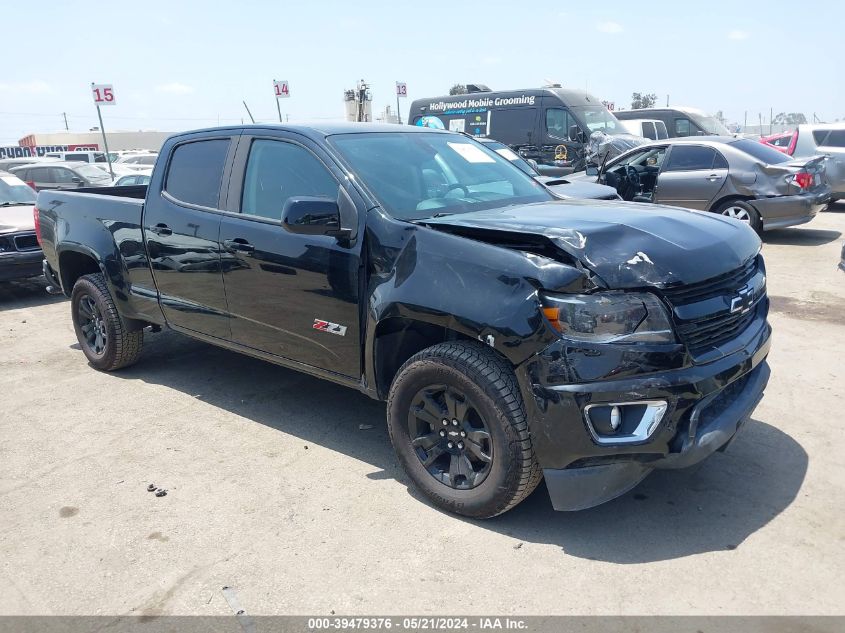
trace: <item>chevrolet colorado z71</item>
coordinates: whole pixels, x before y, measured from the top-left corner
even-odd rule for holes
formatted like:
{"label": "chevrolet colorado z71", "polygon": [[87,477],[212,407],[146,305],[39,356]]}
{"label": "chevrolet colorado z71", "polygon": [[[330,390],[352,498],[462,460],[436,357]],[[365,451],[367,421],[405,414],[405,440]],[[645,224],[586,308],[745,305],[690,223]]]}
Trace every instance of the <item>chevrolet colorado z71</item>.
{"label": "chevrolet colorado z71", "polygon": [[764,266],[756,233],[738,221],[694,211],[612,201],[560,200],[504,158],[464,135],[421,128],[367,124],[308,127],[262,125],[220,128],[175,135],[165,143],[148,186],[40,192],[36,212],[47,280],[70,297],[73,328],[92,367],[112,371],[138,361],[146,329],[166,327],[198,339],[330,380],[387,402],[387,424],[397,457],[415,484],[439,507],[471,517],[491,517],[515,507],[544,477],[555,509],[584,509],[624,494],[654,469],[686,467],[725,447],[759,402],[770,373],[766,361],[770,340]]}

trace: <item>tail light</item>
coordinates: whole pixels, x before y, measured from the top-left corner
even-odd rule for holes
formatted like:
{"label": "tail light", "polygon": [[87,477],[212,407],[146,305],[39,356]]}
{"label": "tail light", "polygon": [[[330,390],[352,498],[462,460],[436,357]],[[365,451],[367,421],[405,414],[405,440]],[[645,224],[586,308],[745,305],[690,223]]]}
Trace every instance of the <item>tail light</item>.
{"label": "tail light", "polygon": [[807,189],[811,187],[813,183],[813,175],[805,171],[803,171],[798,173],[793,176],[793,182],[802,189]]}
{"label": "tail light", "polygon": [[35,205],[33,208],[33,214],[34,224],[36,235],[37,241],[40,247],[42,244],[42,239],[40,221],[39,213],[40,213],[39,209]]}

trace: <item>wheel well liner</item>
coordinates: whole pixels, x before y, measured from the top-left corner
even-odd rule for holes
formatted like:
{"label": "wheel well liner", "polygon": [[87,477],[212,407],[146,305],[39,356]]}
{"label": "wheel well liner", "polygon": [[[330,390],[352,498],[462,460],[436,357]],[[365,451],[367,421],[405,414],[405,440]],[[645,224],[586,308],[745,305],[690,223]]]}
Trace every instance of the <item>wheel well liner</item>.
{"label": "wheel well liner", "polygon": [[81,253],[77,251],[64,251],[59,256],[59,271],[62,287],[65,294],[69,296],[77,280],[83,275],[102,272],[100,265],[94,257],[89,254]]}
{"label": "wheel well liner", "polygon": [[708,211],[715,212],[719,207],[727,202],[736,200],[741,201],[750,201],[755,199],[754,196],[743,195],[735,194],[730,194],[732,195],[727,195],[715,201],[708,209]]}

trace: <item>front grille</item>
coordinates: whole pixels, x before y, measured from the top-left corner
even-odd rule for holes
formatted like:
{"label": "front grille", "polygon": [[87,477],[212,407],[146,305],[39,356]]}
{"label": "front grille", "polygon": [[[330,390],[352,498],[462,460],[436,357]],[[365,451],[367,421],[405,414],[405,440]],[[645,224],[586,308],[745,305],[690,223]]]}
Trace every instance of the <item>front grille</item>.
{"label": "front grille", "polygon": [[38,244],[37,237],[34,233],[30,234],[17,235],[13,238],[15,246],[18,251],[23,251],[36,250],[40,248]]}
{"label": "front grille", "polygon": [[[765,296],[765,277],[759,256],[755,257],[741,267],[719,276],[694,284],[664,289],[663,294],[673,307],[677,334],[693,355],[703,354],[736,338],[753,322],[761,308],[761,301]],[[740,296],[741,288],[750,293],[750,303],[737,312],[731,312],[733,300]]]}

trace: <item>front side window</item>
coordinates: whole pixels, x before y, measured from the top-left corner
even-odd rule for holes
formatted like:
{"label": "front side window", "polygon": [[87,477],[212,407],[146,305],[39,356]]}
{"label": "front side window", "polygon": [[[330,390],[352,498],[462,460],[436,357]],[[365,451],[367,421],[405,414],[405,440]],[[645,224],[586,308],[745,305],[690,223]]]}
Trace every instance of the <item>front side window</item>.
{"label": "front side window", "polygon": [[363,182],[386,211],[394,217],[407,220],[423,219],[438,214],[453,214],[556,199],[544,187],[505,158],[463,135],[429,132],[335,134],[328,139],[338,150],[355,176]]}
{"label": "front side window", "polygon": [[546,129],[550,137],[562,140],[569,140],[569,135],[570,127],[578,124],[573,118],[565,109],[559,108],[549,108],[546,112]]}
{"label": "front side window", "polygon": [[691,128],[689,119],[683,118],[675,118],[675,137],[686,137],[691,135]]}
{"label": "front side window", "polygon": [[665,171],[682,171],[705,170],[711,169],[714,163],[716,153],[712,148],[692,145],[674,145]]}
{"label": "front side window", "polygon": [[281,219],[282,211],[288,199],[292,197],[324,197],[336,200],[338,196],[339,185],[324,164],[308,150],[296,144],[280,141],[259,139],[254,141],[250,150],[244,182],[241,209],[242,213],[277,220]]}
{"label": "front side window", "polygon": [[47,182],[52,182],[62,184],[66,184],[73,183],[74,174],[71,170],[57,167],[52,167],[49,171]]}
{"label": "front side window", "polygon": [[230,142],[229,139],[212,139],[185,143],[177,146],[173,151],[166,180],[165,191],[174,198],[182,202],[216,209],[218,204],[223,173]]}

